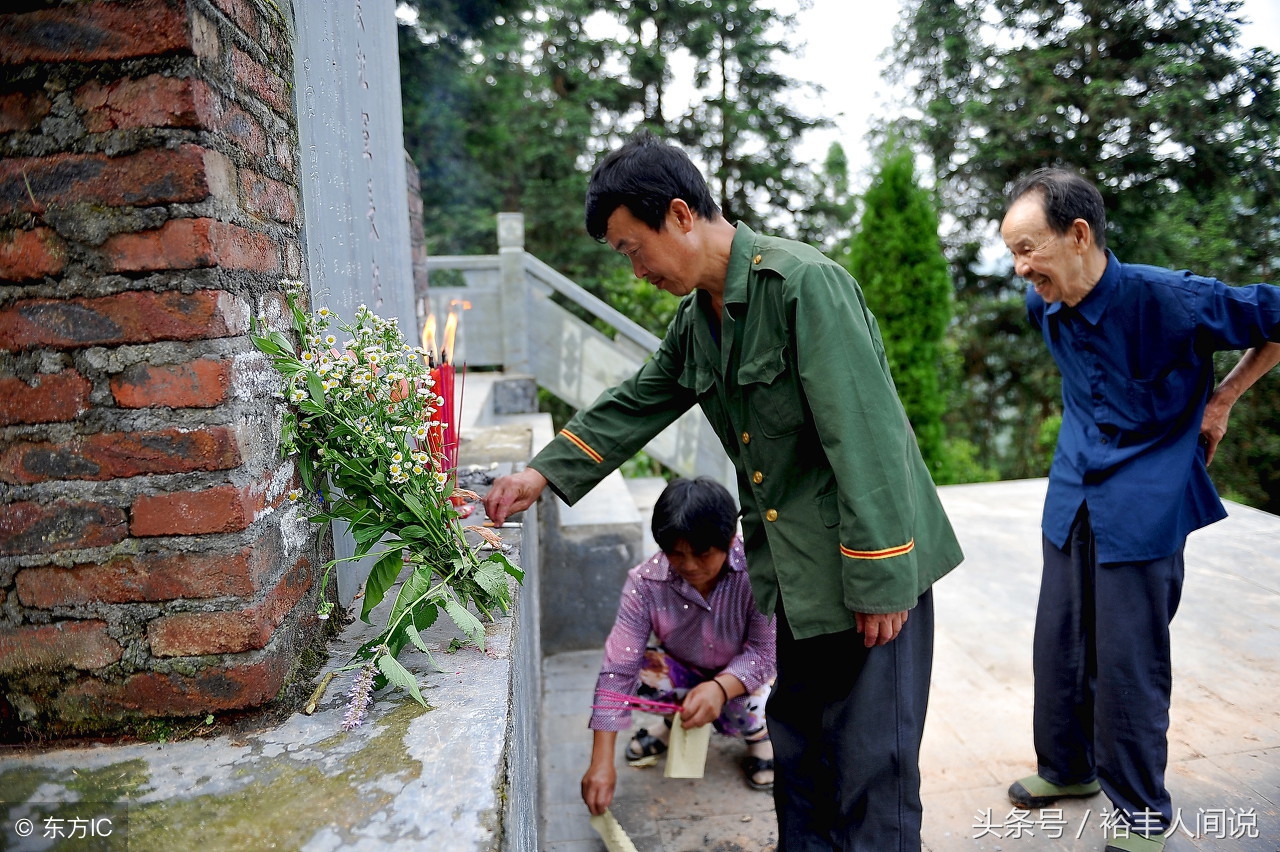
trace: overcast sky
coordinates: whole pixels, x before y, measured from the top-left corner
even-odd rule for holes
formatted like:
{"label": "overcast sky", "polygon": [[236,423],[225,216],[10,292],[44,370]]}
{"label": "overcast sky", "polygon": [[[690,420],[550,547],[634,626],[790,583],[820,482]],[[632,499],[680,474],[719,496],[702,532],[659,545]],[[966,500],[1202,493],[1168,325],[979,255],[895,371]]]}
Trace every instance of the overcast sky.
{"label": "overcast sky", "polygon": [[[779,63],[782,71],[795,78],[819,84],[825,89],[818,102],[805,102],[800,105],[807,114],[831,116],[838,122],[835,131],[811,132],[799,152],[799,160],[820,164],[831,141],[840,141],[850,159],[855,187],[866,185],[860,173],[867,167],[867,149],[862,135],[871,117],[889,114],[880,75],[885,63],[882,54],[889,48],[901,8],[900,0],[876,0],[856,3],[849,0],[812,0],[811,8],[798,14],[797,38],[805,44]],[[1242,15],[1248,22],[1241,39],[1246,48],[1262,45],[1280,53],[1280,0],[1242,0]],[[783,12],[795,10],[795,0],[776,0],[775,8]]]}

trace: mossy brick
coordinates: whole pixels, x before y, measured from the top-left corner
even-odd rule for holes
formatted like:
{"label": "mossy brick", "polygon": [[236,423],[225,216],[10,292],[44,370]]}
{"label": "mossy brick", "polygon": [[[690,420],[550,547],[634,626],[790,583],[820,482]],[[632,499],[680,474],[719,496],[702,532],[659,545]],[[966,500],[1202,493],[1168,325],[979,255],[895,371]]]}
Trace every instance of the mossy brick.
{"label": "mossy brick", "polygon": [[231,55],[233,77],[242,90],[247,90],[278,114],[285,114],[292,110],[288,87],[283,79],[263,66],[246,53],[234,48]]}
{"label": "mossy brick", "polygon": [[107,623],[97,620],[66,621],[45,625],[0,628],[0,674],[37,670],[56,670],[68,667],[84,670],[101,669],[118,661],[122,655],[122,647],[107,633]]}
{"label": "mossy brick", "polygon": [[290,667],[291,655],[281,642],[281,647],[270,652],[262,659],[247,663],[211,665],[193,674],[141,672],[119,681],[85,677],[51,699],[52,709],[64,717],[106,719],[136,716],[186,716],[258,706],[267,702],[277,694],[284,682]]}
{"label": "mossy brick", "polygon": [[0,29],[0,66],[25,65],[38,62],[83,62],[124,59],[191,52],[188,3],[169,0],[133,0],[127,3],[111,2],[76,3],[5,15],[5,26]]}
{"label": "mossy brick", "polygon": [[147,638],[152,654],[159,657],[197,656],[244,652],[265,647],[293,609],[311,587],[312,577],[309,560],[303,559],[296,563],[279,581],[263,600],[239,611],[184,613],[162,616],[151,621],[147,627]]}
{"label": "mossy brick", "polygon": [[276,571],[280,558],[278,534],[266,533],[246,547],[223,549],[214,546],[198,552],[178,552],[166,551],[115,556],[103,562],[67,568],[44,566],[22,569],[16,574],[14,586],[19,601],[25,606],[45,609],[99,603],[162,602],[183,599],[205,599],[221,597],[250,597],[256,595],[266,578]]}
{"label": "mossy brick", "polygon": [[74,104],[84,112],[83,120],[87,129],[93,133],[145,127],[198,127],[202,125],[202,112],[207,112],[211,94],[206,84],[198,79],[151,74],[137,79],[129,78],[107,82],[93,80],[80,87],[74,95]]}
{"label": "mossy brick", "polygon": [[261,124],[247,111],[236,104],[211,94],[206,103],[208,108],[202,111],[202,120],[209,130],[216,132],[257,158],[265,157],[268,148],[267,135]]}
{"label": "mossy brick", "polygon": [[39,214],[52,207],[70,207],[77,204],[98,204],[111,207],[148,206],[172,203],[194,203],[209,199],[218,183],[220,162],[216,153],[197,145],[187,143],[171,148],[153,148],[115,157],[99,153],[60,153],[45,157],[17,157],[0,160],[0,215],[17,212]]}
{"label": "mossy brick", "polygon": [[213,5],[226,15],[242,33],[247,35],[256,43],[259,35],[260,20],[257,10],[254,5],[246,0],[213,0]]}
{"label": "mossy brick", "polygon": [[66,245],[56,232],[46,227],[38,227],[28,230],[13,230],[0,233],[0,281],[27,281],[57,275],[64,270],[66,262]]}
{"label": "mossy brick", "polygon": [[249,330],[249,306],[240,298],[222,290],[199,290],[191,293],[132,291],[104,297],[84,299],[35,299],[18,301],[0,309],[0,349],[15,351],[45,347],[69,349],[99,345],[115,345],[222,338],[241,335]]}
{"label": "mossy brick", "polygon": [[132,505],[130,530],[132,535],[141,537],[179,535],[195,535],[241,531],[249,527],[265,507],[264,495],[249,487],[224,485],[196,492],[180,492],[143,496],[136,499]]}
{"label": "mossy brick", "polygon": [[232,361],[218,358],[198,358],[184,363],[154,366],[145,362],[133,365],[110,380],[111,392],[117,404],[125,408],[167,407],[176,408],[206,408],[218,406],[227,401],[232,382]]}
{"label": "mossy brick", "polygon": [[232,224],[205,218],[171,220],[155,230],[118,234],[108,239],[102,248],[109,267],[114,272],[136,272],[217,267],[258,272],[276,271],[279,267],[279,251],[274,241],[266,235]]}
{"label": "mossy brick", "polygon": [[127,519],[124,511],[118,507],[96,502],[77,502],[61,500],[48,504],[26,501],[11,503],[0,509],[0,556],[16,556],[109,546],[117,543],[127,537]]}
{"label": "mossy brick", "polygon": [[73,368],[54,373],[34,375],[26,379],[14,377],[0,379],[0,425],[50,423],[71,421],[90,408],[89,396],[92,389],[91,383]]}
{"label": "mossy brick", "polygon": [[286,224],[293,223],[296,217],[297,206],[294,189],[288,185],[247,169],[240,172],[242,204],[246,212],[259,217],[267,218]]}
{"label": "mossy brick", "polygon": [[10,92],[0,95],[0,133],[29,131],[35,129],[51,111],[53,102],[42,92]]}
{"label": "mossy brick", "polygon": [[242,460],[236,428],[226,426],[211,426],[197,429],[168,429],[152,431],[99,433],[81,436],[59,443],[13,441],[0,454],[0,481],[12,484],[31,484],[56,480],[102,481],[148,475],[227,470],[241,466]]}

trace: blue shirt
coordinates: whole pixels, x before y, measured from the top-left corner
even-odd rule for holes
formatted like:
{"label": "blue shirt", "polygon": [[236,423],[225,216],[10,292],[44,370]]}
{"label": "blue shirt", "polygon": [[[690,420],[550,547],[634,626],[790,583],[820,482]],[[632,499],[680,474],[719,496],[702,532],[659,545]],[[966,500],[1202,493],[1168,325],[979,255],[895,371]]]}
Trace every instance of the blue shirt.
{"label": "blue shirt", "polygon": [[1062,549],[1082,503],[1088,503],[1099,562],[1132,562],[1164,558],[1180,550],[1188,533],[1227,516],[1206,469],[1204,451],[1198,440],[1203,413],[1214,384],[1213,352],[1258,347],[1280,336],[1280,287],[1263,284],[1234,288],[1215,279],[1143,265],[1122,264],[1108,250],[1106,270],[1098,283],[1076,307],[1046,302],[1029,287],[1026,298],[1029,320],[1041,333],[1062,374],[1063,420],[1051,469],[1042,523],[1046,538]]}

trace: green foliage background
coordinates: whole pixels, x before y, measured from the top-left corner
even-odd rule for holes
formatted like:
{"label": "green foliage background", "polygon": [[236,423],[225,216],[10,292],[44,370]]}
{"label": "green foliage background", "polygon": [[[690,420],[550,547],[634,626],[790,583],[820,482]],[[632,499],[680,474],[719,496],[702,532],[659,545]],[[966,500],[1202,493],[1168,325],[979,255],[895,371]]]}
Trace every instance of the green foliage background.
{"label": "green foliage background", "polygon": [[[813,86],[778,73],[777,59],[803,42],[791,19],[764,0],[558,0],[413,0],[399,32],[406,142],[421,172],[429,253],[493,253],[495,213],[505,209],[525,212],[528,249],[657,334],[666,330],[675,301],[634,278],[607,248],[584,237],[581,205],[587,178],[598,157],[642,125],[680,143],[702,164],[727,215],[765,231],[805,239],[856,271],[889,343],[896,381],[934,474],[943,482],[1046,475],[1060,414],[1058,373],[1024,318],[1022,283],[1013,278],[1008,261],[988,258],[1009,183],[1024,172],[1046,163],[1079,167],[1101,186],[1112,222],[1108,242],[1125,261],[1184,267],[1236,284],[1276,279],[1280,225],[1280,56],[1240,44],[1239,0],[1156,0],[1119,4],[1094,0],[907,0],[885,77],[904,94],[899,114],[886,117],[880,138],[900,141],[881,150],[876,182],[861,199],[851,189],[845,148],[836,144],[820,165],[797,161],[796,142],[827,119],[794,113],[792,94]],[[1223,493],[1280,513],[1280,378],[1272,374],[1241,401],[1212,471]],[[690,56],[696,93],[690,103],[673,100],[673,56]],[[945,274],[927,249],[926,207],[940,217]],[[925,174],[917,181],[907,151],[913,151]]]}

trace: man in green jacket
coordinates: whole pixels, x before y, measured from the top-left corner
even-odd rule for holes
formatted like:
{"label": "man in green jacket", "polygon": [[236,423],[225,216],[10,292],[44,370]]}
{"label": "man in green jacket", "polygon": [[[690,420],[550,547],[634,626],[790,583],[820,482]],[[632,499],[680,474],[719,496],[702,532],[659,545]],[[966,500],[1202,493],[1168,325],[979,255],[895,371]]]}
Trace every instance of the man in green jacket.
{"label": "man in green jacket", "polygon": [[919,750],[928,695],[933,635],[931,584],[961,561],[962,555],[895,391],[876,322],[856,282],[844,269],[805,244],[759,235],[722,217],[701,175],[683,152],[644,133],[605,157],[592,175],[586,202],[587,231],[630,259],[635,275],[683,299],[657,353],[640,370],[581,411],[521,472],[497,480],[485,498],[486,513],[495,524],[532,504],[547,485],[572,504],[693,405],[700,405],[736,467],[748,569],[758,607],[778,618],[778,678],[766,712],[775,751],[779,850],[915,850],[920,848]]}

